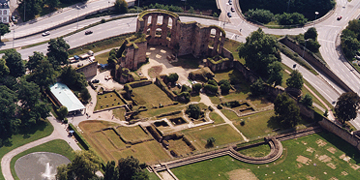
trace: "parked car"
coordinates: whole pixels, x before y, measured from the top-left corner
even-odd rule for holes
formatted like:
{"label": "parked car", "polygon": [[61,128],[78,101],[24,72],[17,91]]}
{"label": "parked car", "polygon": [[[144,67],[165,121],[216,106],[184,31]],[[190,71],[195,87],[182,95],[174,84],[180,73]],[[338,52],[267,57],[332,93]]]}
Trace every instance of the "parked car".
{"label": "parked car", "polygon": [[92,83],[99,83],[99,80],[98,79],[94,79],[93,81],[92,79]]}
{"label": "parked car", "polygon": [[93,33],[93,31],[88,30],[90,31],[85,31],[85,35],[88,35]]}
{"label": "parked car", "polygon": [[228,12],[227,15],[230,19],[232,16],[230,12]]}
{"label": "parked car", "polygon": [[338,16],[337,19],[337,20],[341,20],[342,18],[342,16]]}
{"label": "parked car", "polygon": [[230,0],[228,2],[229,5],[232,5],[232,1]]}
{"label": "parked car", "polygon": [[231,8],[231,12],[235,12],[234,8],[232,6]]}
{"label": "parked car", "polygon": [[47,36],[51,34],[49,33],[51,32],[47,31],[43,33],[42,32],[42,36]]}

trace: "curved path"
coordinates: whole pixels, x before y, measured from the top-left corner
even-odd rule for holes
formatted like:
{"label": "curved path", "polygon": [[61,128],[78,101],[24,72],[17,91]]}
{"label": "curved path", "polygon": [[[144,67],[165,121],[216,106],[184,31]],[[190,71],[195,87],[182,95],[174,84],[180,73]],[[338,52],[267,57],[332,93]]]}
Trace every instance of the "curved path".
{"label": "curved path", "polygon": [[48,136],[37,140],[14,149],[3,156],[1,160],[1,165],[2,173],[5,178],[5,180],[14,180],[14,179],[11,173],[10,163],[13,157],[22,152],[34,147],[45,143],[56,139],[60,139],[64,140],[69,143],[70,147],[74,150],[81,150],[73,138],[68,137],[68,133],[65,130],[67,127],[59,122],[57,122],[55,118],[52,116],[48,118],[48,119],[51,124],[54,128],[54,130],[51,135]]}

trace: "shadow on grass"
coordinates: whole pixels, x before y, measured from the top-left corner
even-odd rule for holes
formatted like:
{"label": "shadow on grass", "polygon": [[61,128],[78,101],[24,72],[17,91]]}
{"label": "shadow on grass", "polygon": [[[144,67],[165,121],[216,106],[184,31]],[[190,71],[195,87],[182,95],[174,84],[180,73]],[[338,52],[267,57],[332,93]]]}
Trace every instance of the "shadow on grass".
{"label": "shadow on grass", "polygon": [[180,66],[187,69],[194,69],[198,68],[200,60],[201,60],[200,58],[196,58],[192,55],[191,54],[189,55],[179,56],[178,58],[178,62],[173,62],[172,65],[175,66]]}
{"label": "shadow on grass", "polygon": [[348,156],[352,158],[356,163],[356,164],[360,163],[360,154],[358,150],[353,146],[342,139],[334,134],[325,130],[322,132],[318,133],[319,135],[337,148],[342,151]]}

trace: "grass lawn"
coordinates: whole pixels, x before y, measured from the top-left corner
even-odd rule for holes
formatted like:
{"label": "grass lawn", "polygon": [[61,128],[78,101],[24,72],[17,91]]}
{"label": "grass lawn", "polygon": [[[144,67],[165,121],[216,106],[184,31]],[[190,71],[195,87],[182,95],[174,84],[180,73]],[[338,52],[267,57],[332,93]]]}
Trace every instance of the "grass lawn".
{"label": "grass lawn", "polygon": [[247,156],[254,157],[263,157],[269,154],[270,152],[270,146],[267,144],[263,144],[265,145],[262,145],[251,148],[238,151],[240,153]]}
{"label": "grass lawn", "polygon": [[234,59],[240,60],[239,61],[244,64],[245,64],[245,59],[239,57],[239,52],[238,54],[237,48],[239,47],[240,43],[240,42],[229,39],[226,38],[224,43],[224,47],[228,50],[233,53]]}
{"label": "grass lawn", "polygon": [[140,126],[135,126],[133,127],[118,127],[116,130],[121,136],[124,140],[129,141],[142,141],[146,140],[153,139],[150,135],[146,134],[141,128]]}
{"label": "grass lawn", "polygon": [[236,113],[230,110],[226,109],[221,109],[220,111],[230,120],[235,120],[239,118]]}
{"label": "grass lawn", "polygon": [[125,121],[125,116],[124,116],[126,112],[126,110],[123,106],[123,108],[117,108],[112,110],[113,112],[113,114],[114,116],[122,121]]}
{"label": "grass lawn", "polygon": [[208,138],[213,137],[215,138],[215,146],[218,146],[228,144],[233,142],[237,142],[243,140],[241,136],[230,126],[226,124],[227,125],[222,125],[214,127],[210,126],[204,128],[194,129],[187,130],[183,131],[184,133],[192,143],[195,147],[197,149],[205,149],[205,146]]}
{"label": "grass lawn", "polygon": [[220,115],[219,115],[215,112],[210,112],[209,116],[211,120],[212,119],[214,122],[214,124],[218,124],[225,123],[223,119],[222,119]]}
{"label": "grass lawn", "polygon": [[103,121],[93,120],[91,121],[85,121],[80,123],[79,126],[82,131],[91,133],[95,131],[98,131],[102,129],[107,128],[111,126],[116,126],[120,124],[118,124],[106,121]]}
{"label": "grass lawn", "polygon": [[178,62],[173,62],[172,65],[175,66],[180,66],[186,69],[193,69],[198,68],[200,60],[203,60],[199,58],[195,58],[194,56],[190,54],[190,55],[179,56],[178,58]]}
{"label": "grass lawn", "polygon": [[169,145],[169,151],[174,150],[177,154],[182,155],[188,154],[188,153],[192,152],[191,148],[187,145],[183,139],[179,139],[175,140],[171,139],[169,141],[168,139]]}
{"label": "grass lawn", "polygon": [[[172,104],[173,102],[161,89],[154,84],[150,84],[150,85],[143,86],[135,88],[133,88],[133,100],[139,105],[144,105],[149,108],[151,108],[154,106],[159,106],[159,104],[165,105]],[[149,95],[151,95],[151,98],[149,98]]]}
{"label": "grass lawn", "polygon": [[98,63],[103,64],[107,64],[107,61],[109,56],[109,52],[105,52],[105,53],[100,54],[96,56],[95,57],[96,61],[98,61]]}
{"label": "grass lawn", "polygon": [[[50,123],[46,121],[46,122],[40,124],[35,127],[22,131],[22,134],[18,134],[14,135],[6,142],[4,142],[4,145],[0,147],[0,158],[1,158],[7,153],[16,148],[28,143],[47,136],[51,134],[53,132],[53,128],[51,124]],[[4,179],[4,178],[1,172],[0,175],[0,179]],[[1,166],[0,169],[1,171]]]}
{"label": "grass lawn", "polygon": [[149,177],[149,180],[159,180],[159,179],[156,175],[155,173],[148,173]]}
{"label": "grass lawn", "polygon": [[[218,158],[193,164],[172,169],[170,170],[180,179],[229,179],[229,172],[241,169],[249,169],[255,174],[258,179],[342,179],[359,179],[360,171],[352,168],[355,164],[360,165],[360,155],[356,149],[335,135],[325,132],[282,142],[285,149],[282,157],[273,163],[262,165],[256,165],[244,163],[233,159],[229,156],[225,156]],[[339,158],[344,154],[352,159],[348,162]],[[242,170],[242,174],[237,174],[243,176],[249,175]],[[320,142],[325,146],[319,146]],[[303,162],[297,162],[301,160]]]}
{"label": "grass lawn", "polygon": [[114,92],[110,92],[110,93],[103,94],[101,95],[97,95],[97,103],[94,110],[98,110],[106,108],[114,107],[117,106],[124,105],[124,103]]}
{"label": "grass lawn", "polygon": [[28,154],[35,152],[50,152],[60,154],[66,157],[71,161],[75,158],[75,154],[71,148],[66,141],[62,140],[58,139],[60,140],[54,140],[40,145],[27,150],[15,156],[11,161],[11,166],[10,164],[12,174],[14,178],[14,179],[18,179],[17,175],[16,174],[14,166],[15,166],[15,162],[21,157]]}

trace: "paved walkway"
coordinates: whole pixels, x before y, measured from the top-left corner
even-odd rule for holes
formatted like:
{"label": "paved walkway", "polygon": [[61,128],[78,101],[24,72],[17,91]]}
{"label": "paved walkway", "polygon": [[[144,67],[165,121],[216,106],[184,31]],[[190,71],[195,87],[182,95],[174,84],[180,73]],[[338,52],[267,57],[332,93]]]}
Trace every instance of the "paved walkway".
{"label": "paved walkway", "polygon": [[45,143],[53,140],[60,139],[65,140],[70,146],[73,150],[81,150],[73,138],[69,137],[68,136],[68,132],[66,131],[67,125],[65,125],[59,122],[52,116],[48,118],[48,119],[51,124],[54,128],[54,130],[51,135],[48,136],[37,140],[14,149],[6,154],[5,154],[1,160],[2,173],[5,178],[5,180],[14,180],[13,175],[12,177],[10,163],[13,157],[20,153],[25,151],[29,149]]}

